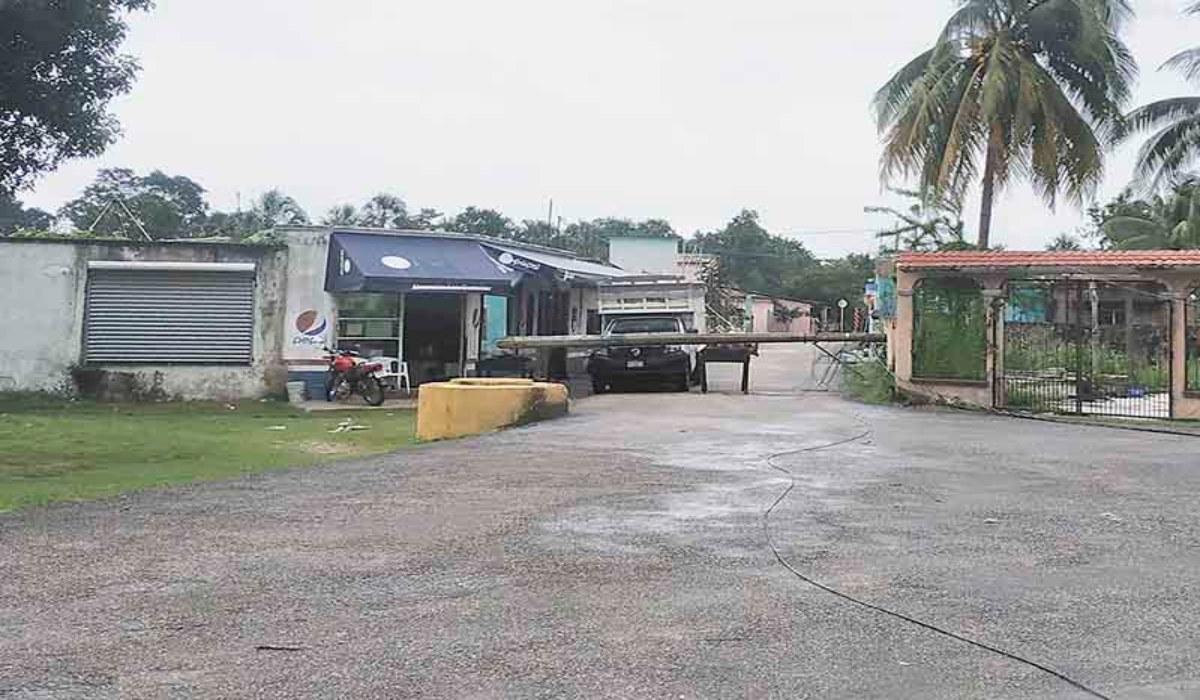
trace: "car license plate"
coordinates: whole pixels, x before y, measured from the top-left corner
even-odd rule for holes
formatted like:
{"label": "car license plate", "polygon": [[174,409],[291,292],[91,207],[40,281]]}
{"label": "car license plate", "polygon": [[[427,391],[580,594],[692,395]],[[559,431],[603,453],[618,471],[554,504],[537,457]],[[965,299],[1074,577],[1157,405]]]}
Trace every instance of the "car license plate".
{"label": "car license plate", "polygon": [[631,360],[626,363],[627,369],[639,369],[645,367],[645,362],[641,360]]}

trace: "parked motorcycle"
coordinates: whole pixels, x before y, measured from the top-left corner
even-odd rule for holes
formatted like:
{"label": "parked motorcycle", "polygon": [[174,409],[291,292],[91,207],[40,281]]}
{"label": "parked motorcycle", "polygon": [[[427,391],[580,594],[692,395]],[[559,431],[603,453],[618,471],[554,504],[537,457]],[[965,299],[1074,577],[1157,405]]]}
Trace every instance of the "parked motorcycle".
{"label": "parked motorcycle", "polygon": [[379,406],[384,402],[384,389],[376,374],[383,369],[383,364],[366,362],[357,352],[350,350],[335,350],[325,347],[328,368],[324,385],[327,401],[343,400],[356,393],[360,395],[368,405]]}

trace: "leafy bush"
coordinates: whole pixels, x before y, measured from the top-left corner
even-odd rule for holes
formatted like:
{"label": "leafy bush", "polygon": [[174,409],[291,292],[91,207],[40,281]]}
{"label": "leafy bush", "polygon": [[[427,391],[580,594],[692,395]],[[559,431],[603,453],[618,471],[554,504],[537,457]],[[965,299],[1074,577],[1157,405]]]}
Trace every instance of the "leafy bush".
{"label": "leafy bush", "polygon": [[895,386],[893,377],[883,362],[876,360],[846,366],[842,372],[842,386],[844,391],[849,397],[862,402],[872,404],[884,404],[893,401],[895,397]]}
{"label": "leafy bush", "polygon": [[913,358],[913,376],[921,378],[934,379],[985,380],[986,371],[985,307],[981,291],[973,282],[956,280],[925,280],[914,292]]}

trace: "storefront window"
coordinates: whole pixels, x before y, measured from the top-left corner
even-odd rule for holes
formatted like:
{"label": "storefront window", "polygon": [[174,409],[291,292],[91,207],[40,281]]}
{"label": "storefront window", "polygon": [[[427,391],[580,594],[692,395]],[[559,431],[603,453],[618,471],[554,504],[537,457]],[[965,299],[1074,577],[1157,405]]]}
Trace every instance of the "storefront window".
{"label": "storefront window", "polygon": [[340,349],[353,349],[366,356],[400,357],[402,325],[403,298],[396,294],[347,294],[338,296],[338,344]]}

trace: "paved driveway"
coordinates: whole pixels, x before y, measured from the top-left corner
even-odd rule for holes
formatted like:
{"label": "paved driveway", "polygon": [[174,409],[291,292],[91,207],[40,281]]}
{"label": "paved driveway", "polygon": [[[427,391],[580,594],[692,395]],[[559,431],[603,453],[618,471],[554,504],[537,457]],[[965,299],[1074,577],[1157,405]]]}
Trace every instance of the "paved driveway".
{"label": "paved driveway", "polygon": [[[853,605],[806,585],[778,564],[765,544],[761,513],[790,482],[765,466],[766,456],[868,433],[858,441],[774,460],[797,475],[797,487],[772,515],[773,538],[792,565],[850,593],[1046,663],[1118,699],[1200,697],[1200,441],[1192,438],[1008,420],[981,415],[861,407],[822,394],[750,395],[650,394],[588,398],[565,420],[485,437],[418,448],[367,461],[0,516],[0,698],[832,698],[1007,699],[1088,697],[1045,673]],[[801,356],[778,350],[765,361],[787,387],[803,384],[783,368]]]}

